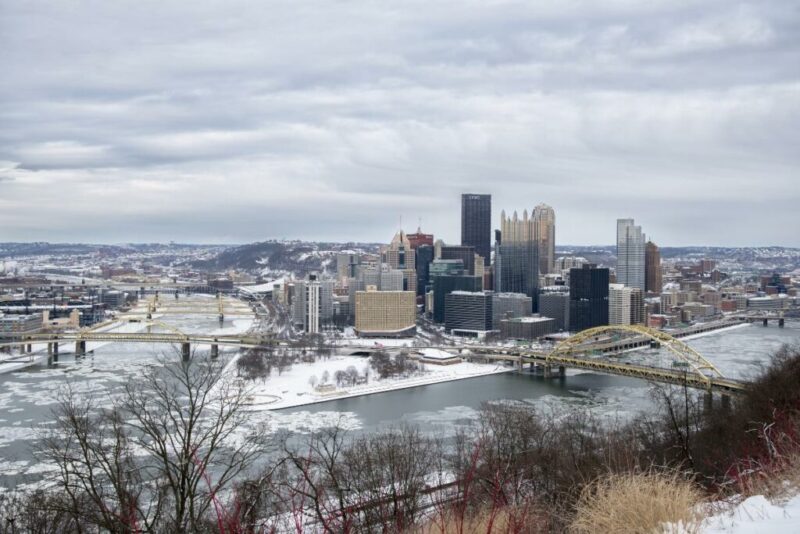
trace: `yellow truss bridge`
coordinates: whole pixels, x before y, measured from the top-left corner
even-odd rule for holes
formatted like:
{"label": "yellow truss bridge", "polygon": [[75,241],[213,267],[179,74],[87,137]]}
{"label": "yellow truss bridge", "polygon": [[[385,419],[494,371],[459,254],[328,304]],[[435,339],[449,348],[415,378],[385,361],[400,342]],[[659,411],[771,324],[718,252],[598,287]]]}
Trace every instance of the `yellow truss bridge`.
{"label": "yellow truss bridge", "polygon": [[[210,345],[212,357],[217,357],[220,346],[247,348],[256,348],[272,345],[276,342],[273,336],[248,334],[234,335],[224,335],[185,333],[173,326],[159,320],[130,318],[122,321],[109,321],[91,328],[86,328],[73,332],[47,332],[17,335],[11,340],[0,343],[0,347],[27,347],[27,351],[31,352],[32,344],[47,343],[48,353],[55,356],[54,360],[57,361],[59,343],[74,342],[76,355],[85,355],[87,342],[137,343],[166,343],[180,345],[184,359],[189,358],[191,346],[199,344]],[[147,331],[127,332],[112,332],[100,330],[100,328],[120,323],[141,324]]]}
{"label": "yellow truss bridge", "polygon": [[[552,351],[545,353],[527,349],[467,346],[463,347],[490,360],[510,361],[519,365],[530,364],[544,366],[545,375],[549,375],[555,366],[562,375],[566,367],[596,371],[604,373],[638,378],[658,382],[676,384],[705,390],[736,393],[744,390],[746,386],[743,382],[726,378],[712,363],[682,341],[665,332],[638,325],[611,325],[588,329],[558,343]],[[673,368],[669,368],[630,363],[599,355],[606,352],[619,351],[641,346],[645,343],[651,343],[669,351],[675,359]],[[609,334],[623,334],[631,337],[620,339],[608,338]]]}

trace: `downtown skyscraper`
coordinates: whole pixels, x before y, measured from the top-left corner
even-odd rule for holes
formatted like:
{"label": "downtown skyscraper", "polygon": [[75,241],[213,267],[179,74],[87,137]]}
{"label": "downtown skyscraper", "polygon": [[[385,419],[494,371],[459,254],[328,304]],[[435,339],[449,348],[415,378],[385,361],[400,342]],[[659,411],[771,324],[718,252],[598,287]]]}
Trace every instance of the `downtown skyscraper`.
{"label": "downtown skyscraper", "polygon": [[520,219],[515,211],[511,217],[506,216],[505,211],[501,212],[501,227],[500,238],[495,247],[494,284],[496,292],[521,293],[527,295],[532,299],[533,310],[538,309],[539,250],[535,235],[535,227],[533,219],[529,217],[526,209]]}
{"label": "downtown skyscraper", "polygon": [[555,214],[554,210],[551,206],[542,203],[536,206],[532,213],[532,217],[534,228],[534,237],[538,244],[539,272],[543,274],[554,272],[555,252]]}
{"label": "downtown skyscraper", "polygon": [[462,194],[461,217],[461,245],[473,247],[475,253],[483,257],[484,265],[490,265],[491,245],[491,194]]}
{"label": "downtown skyscraper", "polygon": [[633,219],[617,219],[617,258],[616,279],[617,283],[645,291],[645,237],[640,226],[636,226]]}

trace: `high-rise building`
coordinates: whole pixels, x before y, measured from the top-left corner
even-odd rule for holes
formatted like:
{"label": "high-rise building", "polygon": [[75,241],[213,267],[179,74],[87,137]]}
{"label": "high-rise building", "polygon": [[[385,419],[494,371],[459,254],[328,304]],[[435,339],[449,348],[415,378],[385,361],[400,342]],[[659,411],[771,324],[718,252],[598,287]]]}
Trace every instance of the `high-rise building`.
{"label": "high-rise building", "polygon": [[492,292],[484,291],[471,292],[458,290],[448,293],[445,297],[445,330],[450,333],[465,335],[481,336],[492,330],[493,326],[492,303]]}
{"label": "high-rise building", "polygon": [[313,275],[305,285],[305,306],[306,310],[304,318],[304,331],[311,333],[319,333],[321,325],[320,317],[321,317],[320,309],[321,299],[321,284]]}
{"label": "high-rise building", "polygon": [[477,277],[466,275],[445,275],[433,274],[433,264],[432,267],[432,276],[433,308],[432,314],[433,320],[440,323],[444,323],[446,319],[445,306],[445,301],[446,295],[454,291],[462,291],[475,292],[481,290],[481,282]]}
{"label": "high-rise building", "polygon": [[355,332],[361,336],[371,336],[394,337],[413,335],[416,321],[416,296],[414,292],[404,291],[384,291],[369,290],[356,292],[355,305]]}
{"label": "high-rise building", "polygon": [[473,247],[475,253],[484,258],[484,264],[489,266],[491,250],[491,194],[462,194],[461,219],[461,245]]}
{"label": "high-rise building", "polygon": [[546,204],[539,204],[534,208],[532,216],[534,227],[534,238],[537,242],[539,255],[539,270],[541,274],[545,274],[554,272],[555,251],[555,214],[553,208]]}
{"label": "high-rise building", "polygon": [[541,316],[553,318],[555,320],[554,327],[556,331],[569,331],[570,327],[570,299],[568,287],[562,286],[552,286],[552,287],[542,291],[539,296],[539,306],[538,311]]}
{"label": "high-rise building", "polygon": [[636,226],[633,219],[617,219],[617,259],[616,282],[626,286],[638,288],[643,291],[645,290],[645,236],[642,232],[641,226]]}
{"label": "high-rise building", "polygon": [[403,290],[416,292],[417,288],[416,261],[416,253],[411,247],[410,241],[404,232],[400,229],[394,237],[388,248],[385,249],[384,254],[385,262],[393,269],[397,269],[403,271],[404,283]]}
{"label": "high-rise building", "polygon": [[661,260],[659,247],[649,240],[646,245],[645,260],[645,270],[646,274],[645,283],[645,291],[649,293],[660,294],[663,286],[662,281]]}
{"label": "high-rise building", "polygon": [[301,325],[304,331],[311,333],[319,333],[322,324],[329,322],[333,319],[333,292],[335,285],[335,280],[319,280],[316,275],[309,275],[307,280],[295,281],[292,302],[292,315],[294,324]]}
{"label": "high-rise building", "polygon": [[573,331],[580,331],[590,328],[609,324],[609,268],[598,268],[593,264],[586,264],[579,268],[573,268],[570,272],[570,297],[569,328]]}
{"label": "high-rise building", "polygon": [[337,279],[340,283],[349,278],[353,278],[357,275],[358,267],[361,263],[361,259],[360,255],[355,253],[346,252],[337,254]]}
{"label": "high-rise building", "polygon": [[627,287],[622,284],[609,284],[609,324],[616,325],[628,325],[643,324],[645,319],[643,293],[640,288]]}
{"label": "high-rise building", "polygon": [[413,251],[409,240],[403,230],[399,230],[395,235],[384,253],[385,261],[391,268],[400,270],[415,269],[415,255]]}
{"label": "high-rise building", "polygon": [[434,249],[432,245],[422,244],[415,249],[416,260],[417,286],[417,295],[424,295],[428,284],[429,277],[430,265],[434,260]]}
{"label": "high-rise building", "polygon": [[467,275],[475,275],[475,250],[473,246],[442,245],[440,248],[440,255],[438,259],[447,260],[461,260]]}
{"label": "high-rise building", "polygon": [[494,287],[496,292],[522,293],[532,298],[533,310],[537,309],[537,303],[539,280],[539,249],[535,237],[535,228],[533,220],[525,210],[521,219],[515,211],[512,217],[507,217],[505,211],[501,212],[501,223],[500,240],[495,244]]}
{"label": "high-rise building", "polygon": [[422,228],[418,227],[417,232],[412,234],[407,234],[408,240],[412,249],[416,249],[420,246],[424,245],[428,245],[433,246],[434,242],[434,235],[422,233],[421,229]]}

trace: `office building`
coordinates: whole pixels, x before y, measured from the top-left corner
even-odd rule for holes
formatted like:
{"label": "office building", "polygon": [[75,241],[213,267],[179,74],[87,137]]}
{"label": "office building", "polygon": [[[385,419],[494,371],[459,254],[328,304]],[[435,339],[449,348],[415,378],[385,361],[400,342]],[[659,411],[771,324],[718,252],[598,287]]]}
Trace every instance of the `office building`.
{"label": "office building", "polygon": [[466,291],[452,291],[445,296],[445,329],[448,333],[478,337],[482,337],[492,330],[492,300],[492,293],[487,291],[470,292]]}
{"label": "office building", "polygon": [[514,293],[499,293],[491,292],[492,302],[492,329],[499,330],[501,320],[510,318],[523,317],[531,315],[532,303],[532,299],[528,296],[524,294]]}
{"label": "office building", "polygon": [[437,259],[448,260],[461,260],[467,275],[475,275],[475,261],[476,255],[475,248],[471,246],[442,245]]}
{"label": "office building", "polygon": [[570,301],[569,324],[570,330],[578,332],[590,328],[609,324],[609,270],[605,268],[598,268],[593,264],[587,264],[579,268],[570,269]]}
{"label": "office building", "polygon": [[555,263],[555,267],[557,271],[567,271],[573,268],[579,268],[588,263],[589,263],[587,259],[582,257],[576,256],[564,256],[557,259]]}
{"label": "office building", "polygon": [[489,265],[491,250],[491,195],[485,194],[462,194],[461,217],[461,245],[472,247],[477,254],[484,258],[484,264]]}
{"label": "office building", "polygon": [[553,208],[546,204],[539,204],[534,208],[532,216],[534,227],[534,239],[538,245],[539,268],[540,274],[545,274],[554,272],[555,253],[555,214]]}
{"label": "office building", "polygon": [[416,317],[416,296],[414,292],[406,291],[378,291],[371,288],[366,291],[357,291],[355,299],[355,331],[360,336],[400,337],[413,335],[415,331]]}
{"label": "office building", "polygon": [[361,255],[354,253],[347,252],[337,254],[337,280],[341,283],[350,278],[356,277],[358,272],[358,268],[361,262]]}
{"label": "office building", "polygon": [[[432,274],[431,279],[432,284],[433,300],[433,307],[432,314],[434,322],[444,323],[446,319],[445,306],[445,296],[454,291],[461,291],[474,292],[481,291],[481,282],[477,277],[465,275]],[[431,266],[432,270],[436,262]]]}
{"label": "office building", "polygon": [[394,269],[402,270],[415,269],[415,255],[412,250],[410,242],[403,230],[399,230],[395,235],[389,245],[384,252],[384,262]]}
{"label": "office building", "polygon": [[415,249],[416,260],[417,288],[417,295],[423,295],[425,294],[429,279],[430,266],[434,259],[434,248],[432,245],[422,244]]}
{"label": "office building", "polygon": [[307,280],[295,281],[292,302],[292,315],[294,324],[301,325],[304,331],[310,333],[317,333],[321,331],[322,324],[332,322],[334,313],[333,299],[335,280],[321,280],[315,275],[309,275]]}
{"label": "office building", "polygon": [[511,217],[506,216],[505,211],[501,212],[501,229],[495,247],[495,260],[493,277],[495,292],[523,293],[532,298],[532,311],[536,309],[537,303],[539,280],[539,255],[538,245],[535,239],[535,227],[533,219],[528,217],[528,213],[526,209],[521,219],[515,211]]}
{"label": "office building", "polygon": [[636,226],[633,219],[617,219],[617,257],[616,282],[626,286],[638,288],[645,292],[645,237],[640,226]]}
{"label": "office building", "polygon": [[416,292],[417,288],[416,261],[416,256],[415,252],[411,247],[410,241],[404,232],[399,230],[388,247],[384,252],[384,260],[392,269],[396,269],[402,271],[404,280],[402,290]]}
{"label": "office building", "polygon": [[313,275],[305,285],[305,310],[303,328],[305,332],[313,334],[321,332],[321,318],[320,307],[321,301],[321,284]]}
{"label": "office building", "polygon": [[645,259],[645,292],[657,295],[661,293],[663,285],[662,280],[661,261],[659,247],[651,241],[646,242]]}
{"label": "office building", "polygon": [[40,312],[35,314],[19,315],[6,315],[0,314],[0,337],[13,337],[18,335],[35,333],[41,330],[43,326],[43,316]]}
{"label": "office building", "polygon": [[122,291],[116,290],[103,290],[100,296],[100,302],[105,305],[109,309],[116,309],[124,306],[126,297]]}
{"label": "office building", "polygon": [[502,320],[500,324],[500,334],[503,339],[533,340],[549,334],[555,332],[555,322],[554,318],[535,316],[529,316]]}
{"label": "office building", "polygon": [[423,245],[434,246],[434,235],[422,233],[421,228],[418,227],[417,232],[412,234],[407,234],[408,241],[412,249],[416,249]]}
{"label": "office building", "polygon": [[554,319],[554,331],[570,331],[570,296],[567,288],[563,286],[563,290],[548,290],[549,288],[543,289],[539,296],[539,315]]}
{"label": "office building", "polygon": [[609,284],[609,324],[614,325],[629,325],[644,324],[645,318],[643,295],[642,290],[638,288],[628,287],[621,284]]}

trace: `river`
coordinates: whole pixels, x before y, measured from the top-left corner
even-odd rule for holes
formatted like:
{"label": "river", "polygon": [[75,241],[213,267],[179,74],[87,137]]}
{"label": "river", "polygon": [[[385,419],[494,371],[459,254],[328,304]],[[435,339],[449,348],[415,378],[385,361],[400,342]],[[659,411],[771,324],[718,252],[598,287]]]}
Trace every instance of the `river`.
{"label": "river", "polygon": [[[309,432],[338,421],[345,427],[360,432],[406,423],[418,425],[427,432],[447,435],[474,420],[482,403],[497,400],[514,400],[553,410],[581,407],[609,417],[627,418],[650,405],[650,385],[640,380],[571,370],[563,379],[547,379],[526,374],[508,373],[461,380],[271,412],[254,412],[252,422],[268,421],[272,431]],[[38,463],[31,457],[31,447],[35,442],[38,430],[52,422],[52,410],[56,405],[59,391],[68,386],[94,398],[98,405],[109,405],[114,392],[144,366],[152,364],[165,350],[164,345],[132,344],[91,344],[86,348],[94,352],[78,360],[63,349],[58,365],[50,368],[45,366],[0,376],[0,488],[35,488],[51,468]],[[755,373],[783,343],[800,343],[800,322],[789,322],[786,327],[751,325],[713,333],[687,342],[719,367],[725,376],[745,378]],[[177,318],[170,321],[185,331],[207,331],[221,328],[215,319]],[[225,323],[219,333],[232,333],[248,328],[249,319]],[[665,351],[649,350],[632,353],[631,358],[667,358]]]}

